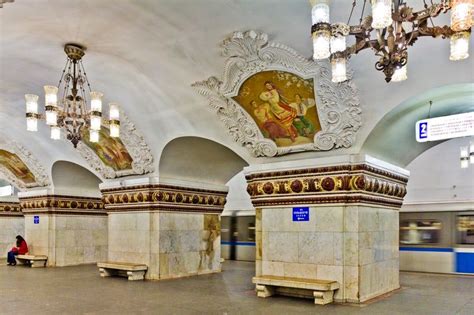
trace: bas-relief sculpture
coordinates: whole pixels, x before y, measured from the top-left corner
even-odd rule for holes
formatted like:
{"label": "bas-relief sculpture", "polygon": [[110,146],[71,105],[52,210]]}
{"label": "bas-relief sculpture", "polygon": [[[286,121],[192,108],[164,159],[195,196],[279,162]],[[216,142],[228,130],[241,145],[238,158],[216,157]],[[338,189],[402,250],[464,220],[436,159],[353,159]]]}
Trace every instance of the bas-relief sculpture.
{"label": "bas-relief sculpture", "polygon": [[[338,148],[348,148],[354,143],[356,133],[361,125],[361,111],[354,83],[350,80],[336,84],[331,82],[331,72],[329,62],[315,62],[303,57],[291,48],[281,44],[268,41],[268,34],[252,31],[236,32],[223,42],[223,54],[227,59],[222,80],[214,77],[193,84],[197,91],[208,99],[210,104],[217,112],[218,117],[225,125],[235,141],[245,146],[256,156],[274,156],[308,150],[323,151]],[[313,93],[301,92],[301,100],[297,100],[296,92],[293,96],[284,92],[290,88],[285,85],[294,81],[313,83]],[[268,86],[250,83],[256,81],[261,77],[277,74],[277,80],[272,80]],[[304,103],[307,110],[303,116],[304,109],[298,113],[298,106],[289,106],[293,103]],[[278,75],[289,75],[288,79],[282,79],[284,86],[279,86]],[[254,99],[243,99],[246,93],[253,93]],[[266,112],[271,112],[272,121],[265,116]],[[270,106],[272,102],[276,105],[273,112]],[[265,91],[269,95],[261,95]],[[315,107],[311,106],[314,99]],[[262,92],[261,88],[267,88]],[[313,107],[315,112],[311,114]]]}
{"label": "bas-relief sculpture", "polygon": [[0,177],[6,180],[16,187],[21,190],[28,188],[49,185],[49,180],[45,170],[36,158],[25,148],[19,144],[13,141],[4,142],[0,141]]}

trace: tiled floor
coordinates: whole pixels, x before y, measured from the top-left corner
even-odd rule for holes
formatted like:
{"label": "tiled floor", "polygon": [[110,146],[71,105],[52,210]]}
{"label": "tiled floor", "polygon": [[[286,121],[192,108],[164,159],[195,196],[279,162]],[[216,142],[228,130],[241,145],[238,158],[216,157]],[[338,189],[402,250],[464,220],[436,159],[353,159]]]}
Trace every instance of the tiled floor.
{"label": "tiled floor", "polygon": [[135,282],[130,282],[123,278],[100,278],[97,267],[89,265],[85,266],[40,269],[0,266],[0,314],[183,314],[416,314],[474,314],[474,277],[407,273],[401,273],[402,289],[391,296],[370,304],[359,306],[339,305],[317,306],[311,300],[283,297],[275,297],[260,299],[256,297],[251,282],[254,264],[242,262],[225,262],[223,273],[175,280]]}

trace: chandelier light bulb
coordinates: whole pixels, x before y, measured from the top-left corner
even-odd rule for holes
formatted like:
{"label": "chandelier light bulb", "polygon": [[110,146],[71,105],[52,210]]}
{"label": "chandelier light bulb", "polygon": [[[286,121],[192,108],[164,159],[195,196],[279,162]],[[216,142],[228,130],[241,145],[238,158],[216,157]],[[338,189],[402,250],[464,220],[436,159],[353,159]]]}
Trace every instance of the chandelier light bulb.
{"label": "chandelier light bulb", "polygon": [[455,61],[461,60],[465,59],[469,57],[469,41],[470,33],[465,31],[466,32],[458,32],[452,35],[450,41],[450,60]]}
{"label": "chandelier light bulb", "polygon": [[460,149],[460,154],[461,168],[468,168],[469,164],[469,159],[470,161],[469,155],[468,146],[461,146]]}
{"label": "chandelier light bulb", "polygon": [[469,154],[470,164],[474,164],[474,141],[471,141],[470,143],[469,150]]}
{"label": "chandelier light bulb", "polygon": [[474,13],[474,5],[472,0],[452,0],[451,17],[451,29],[456,32],[470,29],[473,25]]}
{"label": "chandelier light bulb", "polygon": [[389,26],[393,23],[392,16],[392,0],[371,0],[372,8],[372,22],[371,26],[376,29],[382,29]]}
{"label": "chandelier light bulb", "polygon": [[98,131],[101,129],[101,116],[97,116],[93,115],[95,116],[91,116],[90,123],[90,129]]}
{"label": "chandelier light bulb", "polygon": [[403,66],[395,69],[394,73],[391,80],[393,82],[399,82],[403,81],[407,79],[407,65],[405,65]]}
{"label": "chandelier light bulb", "polygon": [[346,67],[346,58],[342,57],[338,58],[334,58],[332,61],[331,59],[332,71],[332,82],[337,83],[339,83],[347,80]]}
{"label": "chandelier light bulb", "polygon": [[342,52],[346,50],[346,36],[332,36],[331,39],[330,43],[330,47],[331,53],[340,52]]}
{"label": "chandelier light bulb", "polygon": [[102,112],[102,101],[103,93],[95,91],[91,91],[93,92],[90,92],[91,102],[91,112]]}
{"label": "chandelier light bulb", "polygon": [[110,125],[110,136],[116,138],[120,136],[120,125],[115,123]]}
{"label": "chandelier light bulb", "polygon": [[313,58],[316,60],[325,59],[330,57],[330,34],[331,33],[322,31],[323,32],[315,32],[313,35]]}
{"label": "chandelier light bulb", "polygon": [[38,121],[36,117],[28,117],[26,118],[27,126],[27,131],[31,131],[35,132],[38,131]]}
{"label": "chandelier light bulb", "polygon": [[50,126],[56,126],[57,124],[57,112],[54,110],[48,110],[46,111],[45,112],[46,120],[46,124]]}
{"label": "chandelier light bulb", "polygon": [[117,103],[110,103],[109,106],[109,119],[112,120],[120,120],[120,114],[119,107]]}
{"label": "chandelier light bulb", "polygon": [[38,114],[38,102],[39,96],[32,94],[27,94],[25,95],[26,105],[26,113],[37,114]]}
{"label": "chandelier light bulb", "polygon": [[315,5],[312,8],[312,24],[314,25],[320,23],[329,23],[330,19],[330,9],[328,3],[325,1],[316,1]]}
{"label": "chandelier light bulb", "polygon": [[56,107],[57,107],[57,100],[58,88],[55,86],[44,86],[45,96],[45,107],[51,106]]}
{"label": "chandelier light bulb", "polygon": [[90,129],[89,134],[89,141],[92,143],[97,143],[99,140],[99,132],[96,130],[94,130]]}
{"label": "chandelier light bulb", "polygon": [[60,127],[56,126],[52,126],[51,129],[51,139],[55,140],[59,140],[60,138]]}

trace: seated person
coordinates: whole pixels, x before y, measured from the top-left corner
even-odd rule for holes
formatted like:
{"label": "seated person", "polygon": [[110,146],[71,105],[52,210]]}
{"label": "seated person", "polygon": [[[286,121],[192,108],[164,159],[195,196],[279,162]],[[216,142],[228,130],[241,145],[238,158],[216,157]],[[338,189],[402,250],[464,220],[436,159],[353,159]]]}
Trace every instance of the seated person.
{"label": "seated person", "polygon": [[13,247],[9,253],[8,251],[8,255],[7,259],[8,265],[13,266],[17,265],[16,264],[16,260],[15,256],[18,255],[23,255],[28,253],[28,247],[26,242],[22,236],[18,235],[17,237],[16,235],[16,247]]}

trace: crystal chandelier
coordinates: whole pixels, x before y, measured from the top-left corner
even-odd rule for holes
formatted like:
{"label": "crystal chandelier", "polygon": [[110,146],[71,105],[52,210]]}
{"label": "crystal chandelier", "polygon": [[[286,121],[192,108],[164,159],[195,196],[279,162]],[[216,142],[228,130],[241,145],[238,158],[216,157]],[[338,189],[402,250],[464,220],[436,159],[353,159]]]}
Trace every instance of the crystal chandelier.
{"label": "crystal chandelier", "polygon": [[[67,61],[57,86],[48,85],[44,86],[45,96],[45,114],[43,115],[38,113],[38,96],[31,94],[25,94],[26,106],[26,119],[28,131],[37,131],[38,119],[45,119],[47,125],[49,125],[51,130],[51,139],[60,140],[61,130],[66,130],[66,138],[72,142],[76,149],[78,142],[82,140],[82,134],[85,128],[89,130],[89,141],[94,143],[99,141],[99,132],[102,125],[108,125],[111,137],[119,137],[120,131],[120,112],[117,103],[109,103],[109,120],[102,119],[102,100],[103,94],[96,91],[92,91],[82,62],[82,58],[85,53],[85,48],[76,44],[66,44],[64,50],[67,56]],[[87,100],[86,85],[89,93],[90,101],[90,110],[87,110]]]}
{"label": "crystal chandelier", "polygon": [[[439,3],[423,1],[424,9],[416,12],[402,0],[371,0],[372,15],[363,18],[367,0],[363,1],[362,13],[359,21],[359,25],[349,26],[350,21],[357,1],[353,0],[351,10],[347,24],[341,23],[330,24],[329,0],[310,0],[312,6],[312,18],[313,58],[317,60],[330,58],[332,69],[332,82],[341,82],[347,80],[346,73],[346,60],[360,51],[370,47],[380,59],[375,65],[376,69],[384,72],[386,82],[398,82],[407,79],[408,46],[412,46],[418,38],[424,36],[450,38],[451,51],[450,60],[456,61],[468,58],[469,54],[469,39],[474,20],[474,0],[443,0]],[[451,26],[435,26],[433,20],[442,13],[446,13],[451,9]],[[346,48],[346,38],[350,35],[354,36],[356,43]]]}

